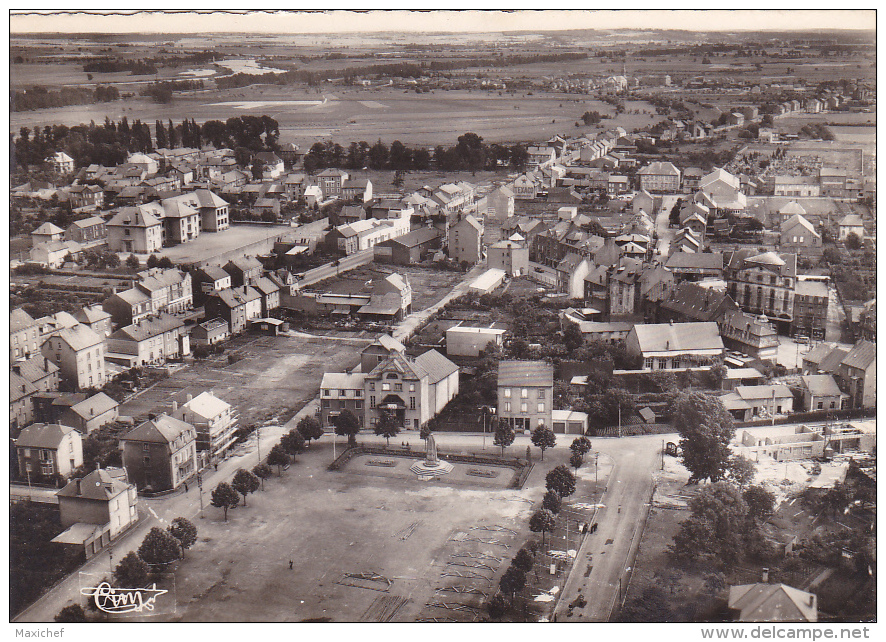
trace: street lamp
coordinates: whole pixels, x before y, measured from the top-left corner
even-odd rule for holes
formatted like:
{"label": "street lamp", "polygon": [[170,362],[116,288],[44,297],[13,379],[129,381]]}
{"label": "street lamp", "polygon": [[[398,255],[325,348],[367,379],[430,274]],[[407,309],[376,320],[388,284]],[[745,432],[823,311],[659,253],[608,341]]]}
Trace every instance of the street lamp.
{"label": "street lamp", "polygon": [[483,444],[482,448],[485,452],[486,440],[486,431],[487,417],[489,414],[496,415],[496,408],[488,406],[482,406],[481,408],[483,411]]}
{"label": "street lamp", "polygon": [[[334,422],[332,425],[333,457],[333,461],[337,460],[336,459],[336,432]],[[332,418],[341,415],[340,411],[330,411],[327,415],[332,423]]]}

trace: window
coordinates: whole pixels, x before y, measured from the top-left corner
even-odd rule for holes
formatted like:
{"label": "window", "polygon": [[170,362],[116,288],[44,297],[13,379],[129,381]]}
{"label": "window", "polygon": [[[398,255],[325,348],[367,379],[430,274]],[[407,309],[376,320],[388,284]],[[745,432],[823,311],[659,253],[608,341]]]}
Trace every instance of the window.
{"label": "window", "polygon": [[394,385],[394,390],[397,391],[402,391],[403,387],[401,383],[397,383],[395,384]]}
{"label": "window", "polygon": [[376,398],[375,396],[371,396],[370,399],[370,408],[375,408],[376,406]]}
{"label": "window", "polygon": [[819,401],[817,405],[817,409],[821,410],[822,409],[823,409],[824,402],[823,401]]}
{"label": "window", "polygon": [[355,397],[359,397],[358,398],[363,396],[363,391],[358,389],[354,391],[355,395]]}
{"label": "window", "polygon": [[835,409],[836,405],[836,403],[835,401],[831,401],[830,404],[830,409]]}
{"label": "window", "polygon": [[537,397],[540,401],[541,400],[545,399],[545,391],[543,388],[539,388],[541,389],[538,389]]}
{"label": "window", "polygon": [[391,389],[391,387],[389,383],[383,382],[381,387],[382,391],[390,391]]}
{"label": "window", "polygon": [[361,400],[357,400],[355,403],[355,409],[360,410],[364,409],[363,408],[363,401]]}
{"label": "window", "polygon": [[545,411],[545,406],[544,402],[539,402],[537,405],[537,412],[542,413],[546,412]]}
{"label": "window", "polygon": [[347,395],[347,390],[341,389],[339,391],[339,396],[342,397],[346,397]]}
{"label": "window", "polygon": [[504,408],[505,412],[510,412],[511,410],[511,406],[510,402],[505,402],[504,404]]}
{"label": "window", "polygon": [[371,391],[375,391],[375,382],[370,382],[369,385],[369,390]]}
{"label": "window", "polygon": [[416,408],[416,401],[415,397],[410,397],[410,408],[411,410],[415,410]]}
{"label": "window", "polygon": [[412,382],[409,386],[409,392],[415,392],[416,388],[416,385],[413,383]]}
{"label": "window", "polygon": [[528,403],[524,402],[522,403],[521,404],[521,412],[526,413],[524,412],[528,412]]}
{"label": "window", "polygon": [[323,389],[322,393],[324,397],[328,397],[331,396],[331,390],[327,389]]}
{"label": "window", "polygon": [[387,379],[398,379],[398,377],[397,373],[396,373],[390,372],[392,373],[388,373],[385,377]]}
{"label": "window", "polygon": [[644,367],[647,369],[653,369],[654,359],[651,357],[645,359],[644,363]]}
{"label": "window", "polygon": [[508,399],[511,398],[511,389],[509,388],[505,388],[504,391],[504,398]]}
{"label": "window", "polygon": [[330,408],[331,406],[331,400],[329,399],[322,399],[322,404],[323,408]]}
{"label": "window", "polygon": [[521,391],[521,398],[524,399],[528,398],[528,389],[526,388],[522,388]]}
{"label": "window", "polygon": [[150,448],[149,444],[147,443],[143,443],[143,451],[145,452],[149,452]]}

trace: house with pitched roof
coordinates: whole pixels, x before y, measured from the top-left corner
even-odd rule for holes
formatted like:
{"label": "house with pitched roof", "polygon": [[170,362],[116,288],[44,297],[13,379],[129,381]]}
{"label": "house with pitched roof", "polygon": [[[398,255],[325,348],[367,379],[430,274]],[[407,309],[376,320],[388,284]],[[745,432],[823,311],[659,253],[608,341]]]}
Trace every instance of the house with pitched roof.
{"label": "house with pitched roof", "polygon": [[784,584],[757,583],[730,587],[727,602],[734,621],[745,622],[817,622],[817,599],[815,594],[799,590]]}
{"label": "house with pitched roof", "polygon": [[320,410],[320,421],[323,426],[333,426],[333,418],[345,410],[352,412],[361,422],[361,426],[365,428],[364,383],[367,373],[336,373],[328,372],[323,375],[320,386],[321,405]]}
{"label": "house with pitched roof", "polygon": [[519,276],[527,274],[529,267],[529,249],[523,242],[523,237],[516,234],[509,238],[490,245],[486,250],[486,264],[489,269],[501,269],[509,276]]}
{"label": "house with pitched roof", "polygon": [[775,322],[779,333],[788,334],[793,320],[794,296],[797,278],[797,255],[792,253],[779,254],[749,249],[742,249],[731,253],[726,262],[726,278],[728,292],[733,300],[744,310],[753,314],[765,314],[770,320]]}
{"label": "house with pitched roof", "polygon": [[855,214],[847,214],[838,222],[838,237],[840,241],[845,240],[849,234],[854,234],[861,239],[865,236],[864,224],[862,218]]}
{"label": "house with pitched roof", "polygon": [[843,391],[849,395],[851,407],[856,408],[871,408],[876,407],[876,344],[867,340],[863,339],[854,345],[839,364],[836,375]]}
{"label": "house with pitched roof", "polygon": [[449,228],[449,257],[458,262],[467,262],[473,265],[482,261],[483,257],[483,243],[484,225],[477,220],[473,215],[469,214],[461,218]]}
{"label": "house with pitched roof", "polygon": [[673,287],[659,304],[655,319],[657,323],[710,322],[720,322],[729,311],[738,311],[738,307],[725,292],[721,292],[690,282],[684,282]]}
{"label": "house with pitched roof", "polygon": [[725,347],[756,358],[762,361],[777,362],[778,340],[775,329],[766,317],[750,315],[738,309],[728,309],[717,321]]}
{"label": "house with pitched roof", "polygon": [[231,334],[239,334],[247,328],[250,321],[261,317],[261,295],[257,290],[249,286],[226,289],[212,293],[206,298],[204,305],[206,319],[221,318],[228,322]]}
{"label": "house with pitched roof", "polygon": [[38,392],[37,388],[25,378],[12,370],[9,377],[10,393],[10,421],[11,437],[17,437],[18,429],[33,422],[34,418],[33,396]]}
{"label": "house with pitched roof", "polygon": [[373,428],[384,411],[392,412],[403,428],[417,430],[429,420],[438,414],[458,392],[459,378],[459,368],[439,352],[431,350],[413,359],[395,352],[364,376],[364,398],[366,402],[364,426]]}
{"label": "house with pitched roof", "polygon": [[141,289],[134,287],[113,294],[103,301],[102,306],[103,311],[110,315],[112,321],[115,326],[122,326],[137,322],[154,313],[152,297]]}
{"label": "house with pitched roof", "polygon": [[212,345],[225,340],[231,336],[229,323],[225,319],[219,318],[214,318],[195,325],[191,331],[190,336],[190,342],[194,345],[201,345],[205,346]]}
{"label": "house with pitched roof", "polygon": [[823,249],[821,236],[807,219],[800,214],[793,214],[781,224],[779,235],[779,248],[784,251],[789,251],[812,256],[818,256],[822,254]]}
{"label": "house with pitched roof", "polygon": [[21,308],[17,308],[10,311],[9,319],[10,341],[10,363],[21,358],[26,358],[39,352],[40,344],[40,323]]}
{"label": "house with pitched roof", "polygon": [[281,288],[269,278],[262,276],[255,283],[253,288],[260,293],[261,311],[261,317],[268,317],[272,311],[280,307],[280,294]]}
{"label": "house with pitched roof", "polygon": [[184,321],[162,312],[159,316],[151,316],[121,328],[110,335],[106,341],[109,360],[127,367],[162,364],[171,358],[177,358],[190,354],[190,344]]}
{"label": "house with pitched roof", "polygon": [[106,546],[138,521],[137,503],[138,499],[136,486],[128,481],[125,469],[117,468],[99,469],[81,478],[72,479],[67,485],[56,493],[61,523],[66,530],[51,541],[83,547],[88,559],[103,550]]}
{"label": "house with pitched roof", "polygon": [[707,368],[722,361],[724,350],[724,346],[715,322],[693,322],[691,323],[637,324],[631,329],[625,340],[625,346],[628,352],[641,360],[643,370],[676,370],[698,368]]}
{"label": "house with pitched roof", "polygon": [[393,238],[374,244],[374,254],[377,261],[384,263],[391,263],[395,265],[410,265],[422,262],[430,252],[440,246],[440,232],[434,227],[423,227]]}
{"label": "house with pitched roof", "polygon": [[94,331],[100,336],[106,337],[112,332],[112,322],[111,315],[103,309],[101,305],[95,304],[94,305],[86,306],[74,314],[74,318],[80,323],[87,326]]}
{"label": "house with pitched roof", "polygon": [[82,441],[81,436],[73,427],[56,424],[35,423],[23,429],[15,441],[15,446],[20,478],[34,481],[56,475],[67,477],[83,463]]}
{"label": "house with pitched roof", "polygon": [[82,251],[82,246],[78,243],[74,241],[54,241],[50,242],[43,242],[32,247],[29,251],[29,257],[32,262],[38,263],[47,267],[57,269],[63,266],[65,262],[76,258]]}
{"label": "house with pitched roof", "polygon": [[64,152],[60,151],[45,159],[52,171],[61,174],[69,174],[74,172],[74,159]]}
{"label": "house with pitched roof", "polygon": [[236,287],[253,285],[262,276],[263,267],[260,261],[254,257],[248,256],[230,260],[222,267],[226,272],[231,275],[231,286]]}
{"label": "house with pitched roof", "polygon": [[58,416],[59,423],[72,427],[85,436],[94,430],[113,422],[117,420],[119,403],[104,393],[100,392],[90,397],[63,409]]}
{"label": "house with pitched roof", "polygon": [[489,221],[499,225],[514,215],[515,211],[514,200],[515,202],[515,195],[511,188],[505,185],[501,185],[487,195],[487,206],[484,221]]}
{"label": "house with pitched roof", "polygon": [[177,489],[194,475],[198,469],[197,453],[196,449],[197,433],[195,426],[178,419],[164,414],[141,424],[124,435],[120,440],[123,462],[130,480],[136,484],[139,490],[149,490],[154,492]]}
{"label": "house with pitched roof", "polygon": [[239,413],[234,407],[216,396],[210,391],[205,391],[194,397],[187,395],[187,401],[180,406],[174,400],[171,416],[192,425],[196,430],[196,451],[202,455],[206,464],[219,461],[227,457],[236,440],[236,433],[239,417]]}
{"label": "house with pitched roof", "polygon": [[698,189],[712,200],[716,205],[718,210],[736,213],[744,211],[747,206],[746,196],[741,191],[741,183],[740,178],[731,174],[720,168],[716,168],[710,173],[702,177],[699,181]]}
{"label": "house with pitched roof", "polygon": [[801,391],[803,395],[803,410],[809,412],[819,410],[838,410],[843,408],[844,403],[848,400],[848,396],[840,390],[833,376],[828,374],[819,374],[815,375],[805,375],[801,377]]}
{"label": "house with pitched roof", "polygon": [[497,387],[497,416],[511,425],[515,430],[525,432],[533,430],[540,425],[552,427],[553,386],[553,365],[542,361],[506,361],[499,361]]}
{"label": "house with pitched roof", "polygon": [[825,338],[829,303],[830,297],[827,279],[802,275],[798,275],[794,293],[794,304],[791,331],[792,335],[801,335],[821,340]]}
{"label": "house with pitched roof", "polygon": [[104,339],[88,327],[79,324],[74,327],[64,329],[50,337],[44,342],[41,348],[42,355],[59,367],[61,380],[68,386],[76,390],[84,388],[101,387],[106,383],[106,373],[104,359]]}
{"label": "house with pitched roof", "polygon": [[192,241],[198,237],[201,229],[201,218],[196,198],[192,193],[178,196],[166,198],[161,201],[163,212],[162,224],[164,241],[169,245],[180,244]]}
{"label": "house with pitched roof", "polygon": [[160,268],[153,268],[139,272],[135,287],[151,297],[151,305],[152,313],[157,314],[161,312],[176,313],[185,311],[193,307],[192,280],[190,273],[173,268],[166,269]]}
{"label": "house with pitched roof", "polygon": [[670,162],[662,162],[656,161],[640,169],[637,173],[640,178],[640,189],[649,192],[667,192],[674,193],[679,192],[681,184],[681,173],[679,169]]}
{"label": "house with pitched roof", "polygon": [[344,182],[349,179],[349,174],[341,169],[333,168],[328,168],[323,170],[316,175],[317,183],[322,193],[322,199],[327,199],[341,196]]}
{"label": "house with pitched roof", "polygon": [[151,204],[131,207],[123,207],[106,224],[108,235],[108,246],[111,251],[144,254],[148,254],[162,250],[163,239],[163,209]]}
{"label": "house with pitched roof", "polygon": [[193,296],[195,304],[201,305],[210,293],[220,291],[232,287],[232,279],[231,274],[219,266],[210,265],[197,268],[191,272]]}

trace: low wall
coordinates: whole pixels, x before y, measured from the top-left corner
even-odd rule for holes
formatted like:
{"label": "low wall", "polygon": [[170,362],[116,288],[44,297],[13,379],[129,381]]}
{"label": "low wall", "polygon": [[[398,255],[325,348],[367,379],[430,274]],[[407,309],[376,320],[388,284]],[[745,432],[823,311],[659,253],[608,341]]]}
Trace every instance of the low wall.
{"label": "low wall", "polygon": [[298,280],[297,287],[300,289],[356,268],[372,262],[374,258],[374,253],[372,249],[368,249],[342,258],[338,262],[337,266],[335,262],[331,262],[305,272],[302,277]]}

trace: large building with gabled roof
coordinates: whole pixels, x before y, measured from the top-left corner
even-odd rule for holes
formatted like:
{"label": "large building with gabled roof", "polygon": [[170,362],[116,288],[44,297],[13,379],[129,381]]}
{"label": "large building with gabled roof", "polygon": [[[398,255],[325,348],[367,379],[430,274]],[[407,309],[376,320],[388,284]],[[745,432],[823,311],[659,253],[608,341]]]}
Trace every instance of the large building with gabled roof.
{"label": "large building with gabled roof", "polygon": [[123,436],[120,443],[123,451],[123,462],[130,479],[141,490],[147,489],[154,492],[175,489],[181,486],[197,472],[196,444],[197,432],[193,425],[164,414],[141,424]]}
{"label": "large building with gabled roof", "polygon": [[552,428],[553,380],[554,371],[552,365],[543,361],[500,361],[498,369],[497,414],[499,419],[508,422],[516,431],[530,431],[541,425]]}

